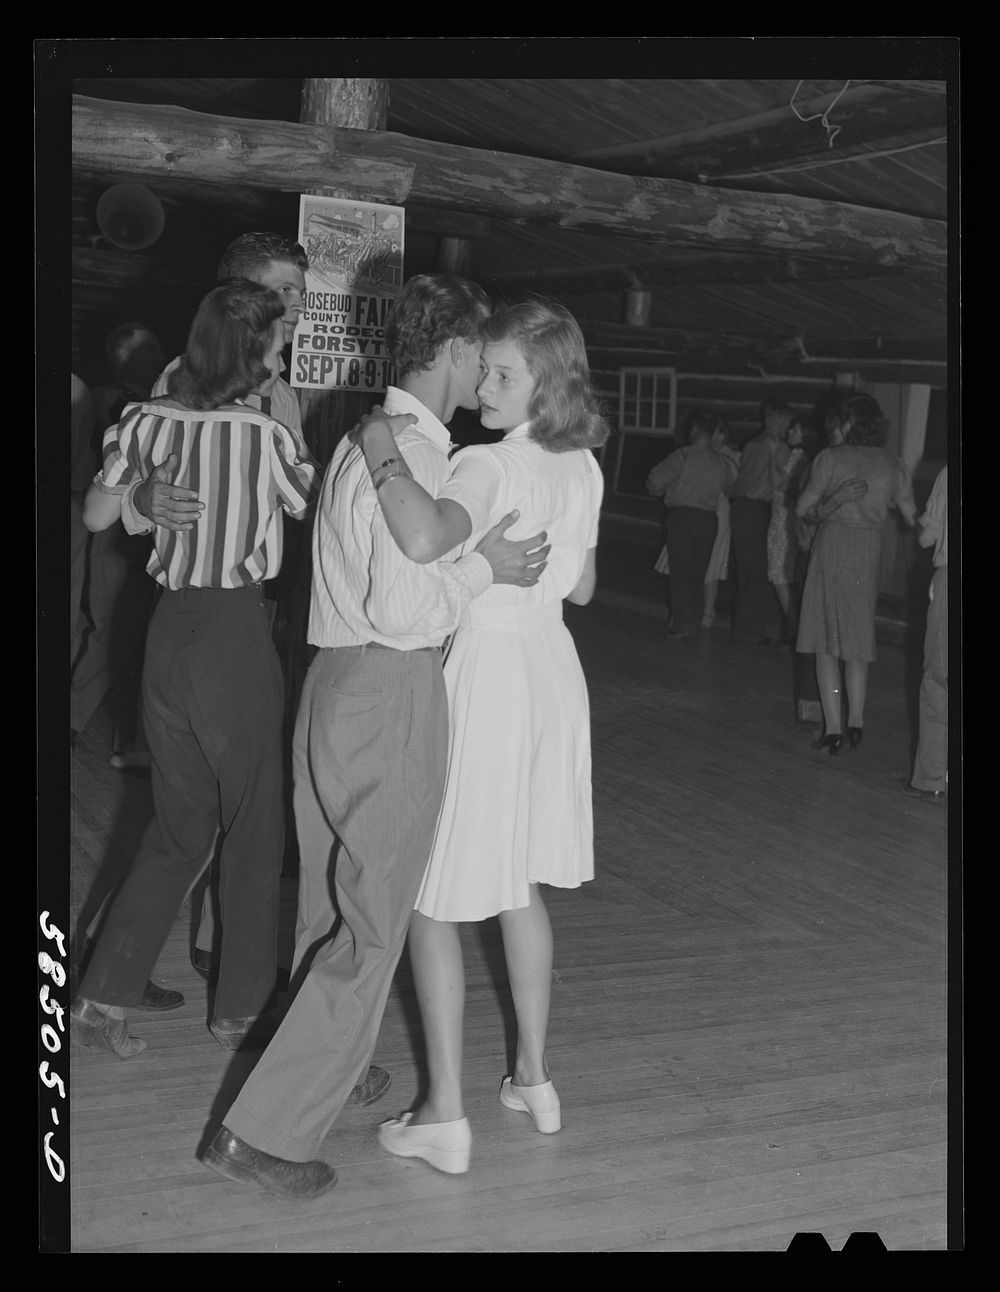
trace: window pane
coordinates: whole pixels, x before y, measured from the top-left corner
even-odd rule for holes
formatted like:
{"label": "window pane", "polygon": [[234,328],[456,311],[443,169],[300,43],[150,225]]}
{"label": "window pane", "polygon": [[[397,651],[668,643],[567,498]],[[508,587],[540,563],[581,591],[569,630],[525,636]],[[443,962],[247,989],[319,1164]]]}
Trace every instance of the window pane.
{"label": "window pane", "polygon": [[673,369],[621,369],[619,375],[620,407],[621,424],[623,428],[653,431],[668,431],[672,429],[671,414],[675,375]]}

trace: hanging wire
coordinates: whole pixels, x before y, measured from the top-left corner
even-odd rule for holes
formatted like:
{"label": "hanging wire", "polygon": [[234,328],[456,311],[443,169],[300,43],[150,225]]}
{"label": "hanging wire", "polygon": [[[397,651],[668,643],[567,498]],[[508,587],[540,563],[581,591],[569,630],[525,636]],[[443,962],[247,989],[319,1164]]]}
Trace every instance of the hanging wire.
{"label": "hanging wire", "polygon": [[800,79],[793,93],[789,105],[799,120],[805,123],[819,118],[828,135],[828,146],[832,147],[835,139],[841,130],[841,126],[831,126],[829,119],[829,114],[846,91],[852,82],[848,78],[831,103],[823,113],[816,113],[811,116],[806,117],[801,114],[795,104],[796,97],[804,82]]}

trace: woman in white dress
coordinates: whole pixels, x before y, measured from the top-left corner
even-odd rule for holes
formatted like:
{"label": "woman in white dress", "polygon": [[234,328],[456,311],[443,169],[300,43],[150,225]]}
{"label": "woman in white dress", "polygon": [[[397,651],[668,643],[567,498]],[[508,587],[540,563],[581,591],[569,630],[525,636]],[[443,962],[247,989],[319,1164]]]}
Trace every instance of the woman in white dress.
{"label": "woman in white dress", "polygon": [[592,391],[583,337],[573,317],[558,304],[533,300],[503,308],[485,325],[479,398],[483,426],[504,433],[499,443],[470,446],[455,456],[453,475],[435,500],[411,480],[389,433],[394,420],[374,415],[359,434],[389,528],[404,552],[418,562],[438,559],[462,545],[470,551],[488,527],[513,509],[520,514],[508,537],[546,528],[551,549],[547,566],[533,587],[494,584],[470,606],[452,638],[444,669],[449,701],[450,746],[448,776],[435,841],[411,922],[409,947],[426,1038],[431,1083],[424,1104],[379,1128],[382,1145],[399,1156],[416,1156],[451,1174],[468,1170],[471,1140],[461,1089],[464,976],[459,923],[499,916],[518,1028],[515,1065],[499,1091],[503,1106],[530,1114],[537,1129],[548,1134],[561,1128],[559,1101],[545,1059],[553,956],[552,932],[539,884],[573,888],[593,877],[590,726],[586,684],[571,636],[562,621],[562,602],[589,603],[596,583],[595,555],[603,479],[592,450],[609,434]]}

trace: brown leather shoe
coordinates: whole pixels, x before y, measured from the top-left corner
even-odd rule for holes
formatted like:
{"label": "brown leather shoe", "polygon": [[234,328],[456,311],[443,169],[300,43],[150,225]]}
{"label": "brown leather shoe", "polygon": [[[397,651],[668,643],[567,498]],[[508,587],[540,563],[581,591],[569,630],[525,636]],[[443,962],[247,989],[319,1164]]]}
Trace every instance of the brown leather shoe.
{"label": "brown leather shoe", "polygon": [[126,1059],[134,1057],[147,1047],[145,1041],[128,1035],[127,1020],[112,1018],[95,1003],[84,999],[79,999],[72,1006],[70,1012],[70,1032],[72,1041],[84,1048],[102,1049],[114,1054],[119,1058]]}
{"label": "brown leather shoe", "polygon": [[374,1064],[369,1066],[366,1076],[353,1089],[347,1100],[347,1104],[366,1106],[375,1102],[384,1095],[391,1083],[391,1076],[389,1072]]}
{"label": "brown leather shoe", "polygon": [[286,1197],[307,1199],[318,1197],[333,1188],[337,1182],[336,1172],[324,1162],[317,1160],[302,1163],[290,1161],[265,1153],[252,1147],[223,1126],[213,1139],[203,1158],[204,1164],[227,1178],[238,1181],[258,1184],[270,1192]]}

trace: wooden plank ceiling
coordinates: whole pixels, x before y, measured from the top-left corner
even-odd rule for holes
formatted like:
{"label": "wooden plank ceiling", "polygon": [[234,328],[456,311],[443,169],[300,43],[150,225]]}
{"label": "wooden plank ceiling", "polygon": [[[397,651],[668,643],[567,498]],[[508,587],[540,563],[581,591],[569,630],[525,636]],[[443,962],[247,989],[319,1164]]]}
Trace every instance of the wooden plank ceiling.
{"label": "wooden plank ceiling", "polygon": [[[537,158],[632,176],[669,179],[745,193],[805,199],[907,215],[941,230],[949,216],[948,82],[922,80],[697,80],[401,78],[389,80],[388,130],[414,139]],[[620,326],[629,287],[652,292],[649,333],[714,338],[722,352],[729,336],[753,340],[756,355],[777,372],[806,373],[817,356],[860,360],[897,359],[926,367],[929,381],[944,385],[948,330],[947,283],[944,274],[890,266],[862,266],[790,247],[787,253],[715,251],[505,220],[412,210],[407,229],[407,272],[433,268],[441,233],[469,235],[472,247],[467,273],[499,296],[535,291],[556,295],[584,321]],[[183,106],[200,113],[263,121],[298,121],[302,81],[288,78],[152,79],[77,79],[74,94],[124,102]],[[199,203],[224,202],[233,233],[271,220],[294,221],[297,202],[290,194],[214,194],[167,183],[155,187],[175,219]]]}

